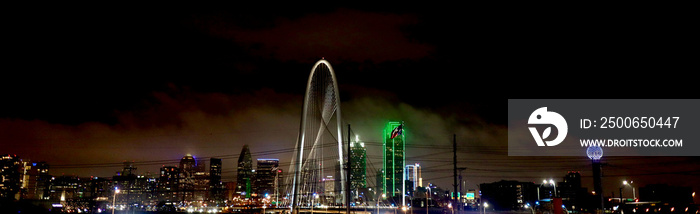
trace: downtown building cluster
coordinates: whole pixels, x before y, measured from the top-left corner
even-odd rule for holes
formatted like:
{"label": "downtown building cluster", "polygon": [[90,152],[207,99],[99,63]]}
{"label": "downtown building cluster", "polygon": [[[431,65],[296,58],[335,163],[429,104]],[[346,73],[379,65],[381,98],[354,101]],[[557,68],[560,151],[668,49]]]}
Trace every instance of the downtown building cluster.
{"label": "downtown building cluster", "polygon": [[189,154],[183,157],[177,166],[162,166],[157,174],[146,173],[138,174],[135,162],[124,162],[121,170],[111,177],[82,177],[71,175],[52,176],[49,172],[50,166],[45,162],[32,162],[15,155],[4,155],[0,157],[0,182],[0,198],[4,201],[29,201],[36,206],[51,210],[57,210],[65,212],[98,212],[112,209],[123,210],[166,211],[186,211],[191,208],[195,210],[208,207],[220,211],[228,207],[241,206],[255,206],[259,199],[271,195],[281,182],[282,174],[278,159],[258,159],[257,168],[253,171],[247,144],[243,150],[248,153],[239,160],[239,181],[226,182],[222,181],[222,160],[217,158],[209,158],[208,169],[205,160],[200,160]]}
{"label": "downtown building cluster", "polygon": [[137,174],[137,168],[133,162],[124,162],[122,170],[117,172],[111,177],[81,177],[73,175],[52,176],[49,172],[49,164],[42,162],[34,162],[22,159],[15,155],[2,155],[2,183],[0,183],[0,197],[7,200],[22,200],[31,201],[35,205],[49,209],[57,209],[70,212],[79,210],[95,212],[110,209],[115,203],[119,209],[162,210],[175,210],[177,206],[202,205],[200,204],[224,205],[226,188],[221,179],[221,172],[222,164],[221,159],[211,158],[208,171],[203,163],[198,163],[193,156],[189,155],[184,156],[178,166],[163,166],[157,175],[149,173]]}

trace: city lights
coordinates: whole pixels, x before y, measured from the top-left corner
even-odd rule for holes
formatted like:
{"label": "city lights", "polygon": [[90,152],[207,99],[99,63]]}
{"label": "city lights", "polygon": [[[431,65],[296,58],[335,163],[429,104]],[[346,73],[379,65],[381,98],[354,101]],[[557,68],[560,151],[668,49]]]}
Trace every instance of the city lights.
{"label": "city lights", "polygon": [[[685,43],[663,45],[659,52],[648,41],[668,41],[657,37],[622,36],[610,38],[610,32],[576,33],[546,33],[530,26],[531,21],[513,21],[524,28],[509,26],[513,20],[492,14],[482,20],[503,19],[507,24],[484,24],[488,30],[475,29],[460,12],[395,9],[333,8],[278,8],[262,13],[248,8],[166,12],[159,10],[119,11],[111,13],[56,9],[20,11],[11,21],[26,21],[8,30],[11,61],[19,61],[5,73],[27,75],[21,78],[10,75],[4,79],[0,139],[4,153],[0,157],[0,207],[9,202],[13,214],[39,205],[55,213],[171,213],[242,213],[307,214],[359,212],[379,214],[518,213],[555,213],[564,208],[563,212],[617,214],[678,212],[697,213],[696,183],[697,157],[679,153],[672,157],[614,143],[629,138],[676,138],[694,142],[685,132],[696,128],[683,112],[695,110],[696,99],[685,100],[695,105],[662,105],[669,100],[609,99],[610,105],[595,106],[568,99],[570,107],[595,110],[590,115],[555,105],[560,99],[536,99],[523,108],[513,108],[513,98],[567,93],[566,97],[626,96],[683,97],[675,91],[695,94],[695,85],[677,83],[677,78],[694,84],[694,78],[671,74],[678,61],[693,61],[691,57],[674,57],[678,52],[663,48],[686,48]],[[585,119],[614,118],[626,117],[684,118],[678,125],[649,128],[604,128],[607,133],[590,139],[587,133],[600,130],[603,124]],[[675,108],[662,114],[639,110],[647,104],[622,109],[615,102],[638,102]],[[690,24],[657,31],[642,23],[643,31],[682,36],[675,29],[692,29]],[[564,118],[555,123],[530,123],[550,119],[548,115],[531,113],[539,108]],[[479,36],[494,37],[495,42],[463,37],[460,25]],[[662,151],[677,149],[697,153],[696,145],[686,143],[684,148],[653,148]],[[556,17],[554,26],[568,26],[574,23]],[[622,54],[620,50],[638,52],[648,58]],[[668,54],[672,64],[658,58]],[[666,83],[665,87],[655,87],[654,82]],[[504,35],[492,29],[508,29]],[[599,23],[583,24],[598,29]],[[620,82],[610,75],[624,76]],[[657,131],[672,132],[655,136]],[[617,153],[629,149],[633,154]],[[669,93],[657,89],[675,89]]]}

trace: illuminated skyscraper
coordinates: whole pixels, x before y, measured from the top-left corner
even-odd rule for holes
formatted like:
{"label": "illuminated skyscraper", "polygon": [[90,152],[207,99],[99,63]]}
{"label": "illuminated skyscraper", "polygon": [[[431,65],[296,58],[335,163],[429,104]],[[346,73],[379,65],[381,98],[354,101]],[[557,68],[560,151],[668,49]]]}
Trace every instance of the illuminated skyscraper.
{"label": "illuminated skyscraper", "polygon": [[7,154],[7,155],[0,156],[0,198],[13,199],[19,199],[19,193],[22,183],[22,162],[20,158],[15,155],[11,155]]}
{"label": "illuminated skyscraper", "polygon": [[159,201],[176,201],[179,199],[178,195],[179,181],[179,177],[180,173],[178,168],[174,166],[164,166],[160,169],[160,173],[158,181],[158,185],[157,192]]}
{"label": "illuminated skyscraper", "polygon": [[366,188],[367,184],[366,179],[366,151],[365,147],[364,142],[357,142],[357,139],[355,142],[351,142],[350,146],[351,170],[350,176],[351,186],[351,191],[353,191],[353,194],[357,193],[359,188]]}
{"label": "illuminated skyscraper", "polygon": [[412,190],[415,191],[418,187],[422,187],[422,181],[421,168],[419,163],[414,164],[416,165],[406,165],[405,170],[405,176],[406,180],[411,182],[412,184]]}
{"label": "illuminated skyscraper", "polygon": [[182,201],[189,201],[194,199],[195,187],[194,175],[196,170],[197,164],[195,158],[190,154],[186,154],[181,160],[179,164],[179,169],[180,173],[179,178],[179,185],[178,189],[179,191],[178,195]]}
{"label": "illuminated skyscraper", "polygon": [[389,122],[384,130],[383,136],[384,140],[383,145],[384,152],[383,153],[383,165],[384,173],[383,192],[388,196],[402,196],[404,178],[405,150],[405,137],[403,129],[403,124],[400,122]]}
{"label": "illuminated skyscraper", "polygon": [[24,160],[22,165],[23,165],[22,194],[20,197],[23,199],[36,199],[43,200],[48,199],[51,176],[48,173],[48,165],[44,162],[32,162],[28,160]]}
{"label": "illuminated skyscraper", "polygon": [[276,176],[278,175],[279,159],[257,159],[257,168],[255,174],[255,184],[254,188],[259,197],[271,196],[275,194],[275,184]]}
{"label": "illuminated skyscraper", "polygon": [[237,170],[237,180],[236,195],[245,198],[249,198],[252,193],[253,172],[252,157],[248,145],[244,145],[239,156]]}
{"label": "illuminated skyscraper", "polygon": [[210,189],[211,193],[209,197],[213,200],[218,203],[222,203],[224,200],[224,192],[225,188],[223,183],[221,179],[222,167],[222,163],[221,159],[215,158],[210,158],[210,169],[209,173],[210,179]]}

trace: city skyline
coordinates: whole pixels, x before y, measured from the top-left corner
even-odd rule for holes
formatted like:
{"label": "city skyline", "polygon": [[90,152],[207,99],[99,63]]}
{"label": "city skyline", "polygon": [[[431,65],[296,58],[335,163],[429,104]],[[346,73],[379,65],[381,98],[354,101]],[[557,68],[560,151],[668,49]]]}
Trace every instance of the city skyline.
{"label": "city skyline", "polygon": [[[635,70],[678,70],[674,61],[684,56],[665,56],[653,51],[642,51],[633,44],[623,45],[631,49],[607,47],[613,43],[598,40],[566,45],[570,51],[560,50],[559,43],[586,37],[536,39],[550,33],[545,25],[535,29],[514,27],[537,36],[510,37],[503,31],[492,31],[496,23],[515,27],[504,20],[493,20],[494,24],[471,21],[461,15],[418,10],[313,7],[294,12],[275,10],[264,12],[240,9],[226,10],[162,12],[131,10],[131,17],[116,11],[55,11],[47,8],[37,11],[14,11],[21,21],[11,26],[13,42],[8,49],[15,53],[9,60],[13,68],[1,86],[4,103],[0,109],[0,153],[16,154],[24,159],[48,162],[52,175],[71,174],[82,176],[112,177],[125,161],[134,161],[139,173],[149,171],[155,175],[162,166],[175,166],[187,153],[202,159],[222,158],[222,181],[235,181],[238,155],[244,144],[249,144],[253,160],[268,158],[279,159],[281,168],[287,171],[298,132],[304,85],[314,61],[324,58],[333,65],[337,73],[344,124],[351,124],[353,131],[367,147],[368,167],[367,181],[372,181],[382,158],[383,128],[388,121],[406,121],[406,163],[420,163],[424,174],[422,182],[436,184],[445,189],[452,189],[451,157],[453,133],[457,135],[458,167],[466,167],[463,176],[471,190],[479,184],[507,180],[538,183],[543,179],[562,180],[568,171],[581,171],[583,186],[593,189],[589,162],[583,149],[580,157],[507,157],[506,99],[525,97],[681,98],[696,97],[666,89],[616,90],[569,88],[569,93],[538,94],[526,86],[535,81],[556,79],[559,74],[587,72],[585,76],[568,83],[553,83],[557,87],[598,82],[601,75],[613,80],[648,81],[643,77],[630,77],[626,73]],[[604,194],[615,191],[623,180],[631,180],[640,185],[663,183],[700,189],[697,179],[700,157],[604,157]],[[691,84],[668,75],[655,80],[678,83],[674,91],[695,91]],[[609,53],[597,53],[599,57],[590,56],[596,48],[621,51],[632,56],[622,57]],[[471,38],[453,27],[477,25]],[[651,65],[638,62],[645,59],[660,59]],[[533,39],[544,47],[532,46],[528,39]],[[596,68],[621,67],[635,65],[621,70]],[[37,79],[34,71],[48,71]],[[551,77],[547,78],[531,77],[532,73]],[[619,61],[595,59],[613,57]],[[44,31],[58,32],[45,36]]]}

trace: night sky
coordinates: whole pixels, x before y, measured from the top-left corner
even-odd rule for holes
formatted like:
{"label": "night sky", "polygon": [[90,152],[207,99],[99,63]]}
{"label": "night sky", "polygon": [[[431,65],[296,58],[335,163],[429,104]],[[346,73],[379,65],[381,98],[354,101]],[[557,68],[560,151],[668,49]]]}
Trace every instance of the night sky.
{"label": "night sky", "polygon": [[[459,166],[468,168],[463,174],[469,190],[480,183],[497,181],[501,179],[540,182],[544,178],[562,179],[567,171],[581,171],[584,185],[592,191],[591,164],[585,157],[507,157],[507,98],[697,98],[697,81],[687,76],[697,71],[696,57],[688,53],[697,51],[697,34],[687,25],[687,13],[657,13],[629,8],[595,10],[522,10],[516,6],[448,8],[378,6],[374,8],[322,6],[294,8],[286,7],[260,9],[229,5],[203,9],[184,6],[175,8],[98,6],[88,10],[64,5],[58,6],[7,8],[3,15],[3,68],[0,88],[0,153],[16,154],[24,159],[49,162],[52,175],[111,176],[120,169],[122,161],[135,161],[139,173],[156,173],[162,165],[174,165],[187,153],[199,158],[223,157],[224,180],[235,181],[235,164],[243,144],[249,144],[254,158],[279,158],[287,167],[299,128],[303,94],[311,67],[322,57],[329,61],[337,74],[343,118],[368,146],[370,161],[378,168],[381,164],[381,130],[389,120],[404,120],[407,128],[407,163],[422,163],[425,181],[447,188],[451,186],[452,135],[457,134]],[[700,157],[609,157],[604,179],[607,196],[618,188],[623,179],[634,180],[637,187],[655,183],[690,186],[699,191]],[[368,169],[370,183],[374,183],[374,172]]]}

